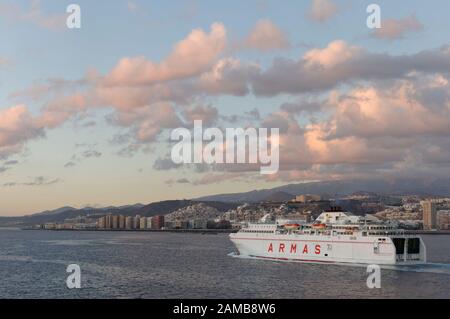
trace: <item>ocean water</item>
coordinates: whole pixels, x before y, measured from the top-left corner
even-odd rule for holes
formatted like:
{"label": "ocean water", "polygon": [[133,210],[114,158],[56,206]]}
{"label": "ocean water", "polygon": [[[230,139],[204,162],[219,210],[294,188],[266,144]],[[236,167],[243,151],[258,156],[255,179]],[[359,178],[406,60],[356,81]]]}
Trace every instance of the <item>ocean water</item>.
{"label": "ocean water", "polygon": [[[206,235],[185,233],[119,232],[24,231],[13,229],[0,229],[0,298],[221,298],[450,298],[450,236],[423,236],[426,243],[430,265],[410,268],[395,267],[381,270],[381,289],[368,289],[366,285],[367,276],[365,267],[281,262],[231,257],[234,248],[226,234]],[[78,264],[81,269],[81,289],[68,289],[66,283],[68,264]]]}

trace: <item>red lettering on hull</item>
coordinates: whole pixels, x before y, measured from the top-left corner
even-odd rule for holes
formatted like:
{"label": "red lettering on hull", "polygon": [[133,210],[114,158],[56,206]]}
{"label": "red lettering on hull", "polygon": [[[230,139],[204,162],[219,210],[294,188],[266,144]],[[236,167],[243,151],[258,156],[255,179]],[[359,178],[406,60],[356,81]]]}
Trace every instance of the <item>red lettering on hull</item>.
{"label": "red lettering on hull", "polygon": [[319,255],[321,250],[321,246],[320,245],[316,245],[315,248],[315,254],[318,255]]}
{"label": "red lettering on hull", "polygon": [[290,251],[290,253],[296,253],[297,251],[297,245],[295,244],[291,244]]}
{"label": "red lettering on hull", "polygon": [[303,254],[306,254],[304,253],[308,254],[308,247],[306,244],[303,249]]}

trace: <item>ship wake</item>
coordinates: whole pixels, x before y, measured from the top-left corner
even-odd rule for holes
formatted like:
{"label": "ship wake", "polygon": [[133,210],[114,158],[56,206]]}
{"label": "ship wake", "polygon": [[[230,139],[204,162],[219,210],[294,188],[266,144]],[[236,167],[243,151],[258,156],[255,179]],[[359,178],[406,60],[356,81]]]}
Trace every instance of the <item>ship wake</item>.
{"label": "ship wake", "polygon": [[[384,270],[400,271],[411,272],[424,273],[441,274],[450,275],[450,264],[440,263],[423,263],[425,264],[405,265],[380,265],[380,268]],[[267,259],[244,255],[237,254],[236,252],[232,252],[227,255],[230,257],[244,259],[259,260],[263,260],[267,262]],[[367,264],[347,263],[334,263],[324,266],[326,267],[333,266],[360,267],[367,267]],[[324,265],[321,263],[309,262],[305,262],[290,260],[285,260],[281,261],[277,260],[273,260],[272,262],[285,263],[296,263],[309,264]]]}

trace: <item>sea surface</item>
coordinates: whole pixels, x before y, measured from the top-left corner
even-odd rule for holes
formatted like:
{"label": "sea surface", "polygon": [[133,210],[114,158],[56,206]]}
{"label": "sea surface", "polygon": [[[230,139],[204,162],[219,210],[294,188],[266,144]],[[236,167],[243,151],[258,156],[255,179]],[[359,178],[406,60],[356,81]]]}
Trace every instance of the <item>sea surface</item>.
{"label": "sea surface", "polygon": [[[306,264],[237,258],[231,256],[234,249],[226,234],[205,234],[145,232],[85,232],[63,231],[26,231],[15,229],[0,229],[0,298],[239,298],[450,298],[450,235],[425,235],[430,265],[408,268],[381,269],[381,289],[368,289],[366,285],[367,275],[365,267],[315,264]],[[81,269],[81,289],[68,289],[66,285],[67,274],[66,269],[69,264],[78,264]]]}

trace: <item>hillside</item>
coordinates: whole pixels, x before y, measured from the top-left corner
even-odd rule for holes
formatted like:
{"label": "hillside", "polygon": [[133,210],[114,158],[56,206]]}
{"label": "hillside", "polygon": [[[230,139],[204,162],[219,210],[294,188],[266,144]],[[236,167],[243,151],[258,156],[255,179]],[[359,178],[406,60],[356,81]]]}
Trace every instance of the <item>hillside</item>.
{"label": "hillside", "polygon": [[[0,227],[20,227],[51,222],[61,223],[68,218],[74,218],[78,216],[86,216],[99,217],[108,214],[131,216],[139,215],[147,217],[157,215],[165,215],[182,208],[193,205],[197,203],[201,203],[201,201],[185,200],[171,200],[167,201],[156,202],[146,205],[138,204],[118,207],[96,208],[88,208],[78,209],[70,207],[65,207],[50,211],[41,212],[30,215],[17,217],[0,217]],[[207,202],[208,206],[213,207],[219,211],[223,212],[236,207],[238,204],[215,202]]]}
{"label": "hillside", "polygon": [[202,201],[241,202],[256,202],[265,201],[276,195],[281,193],[290,194],[294,197],[300,194],[328,194],[334,196],[339,196],[348,195],[360,191],[390,195],[423,195],[450,196],[450,179],[441,179],[433,181],[426,181],[422,179],[406,179],[390,180],[373,179],[369,180],[354,180],[332,181],[303,183],[286,185],[270,189],[255,190],[247,192],[241,193],[220,194],[202,197],[195,199]]}

